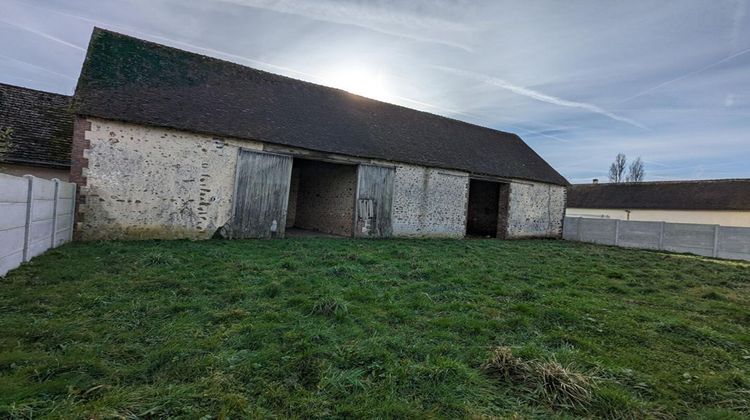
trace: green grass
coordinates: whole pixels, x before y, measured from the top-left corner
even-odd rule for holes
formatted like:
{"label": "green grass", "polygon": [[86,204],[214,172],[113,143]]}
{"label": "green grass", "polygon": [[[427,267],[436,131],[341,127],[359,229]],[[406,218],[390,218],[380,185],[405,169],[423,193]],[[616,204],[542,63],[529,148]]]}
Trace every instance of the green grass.
{"label": "green grass", "polygon": [[[204,241],[73,243],[51,251],[0,280],[0,417],[357,417],[570,417],[740,418],[750,416],[750,264],[687,256],[554,241],[351,240],[304,239],[277,241]],[[573,389],[575,398],[565,398],[564,389]]]}

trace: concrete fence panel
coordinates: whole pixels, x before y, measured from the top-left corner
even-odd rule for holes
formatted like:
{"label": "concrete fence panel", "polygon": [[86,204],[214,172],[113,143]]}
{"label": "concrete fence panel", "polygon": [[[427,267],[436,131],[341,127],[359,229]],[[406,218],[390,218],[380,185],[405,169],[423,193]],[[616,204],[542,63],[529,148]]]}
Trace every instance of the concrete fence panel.
{"label": "concrete fence panel", "polygon": [[750,259],[750,228],[732,227],[727,227],[723,226],[719,228],[717,244],[717,255],[719,258],[742,259]]}
{"label": "concrete fence panel", "polygon": [[74,211],[75,184],[54,180],[50,181],[27,175],[21,178],[0,173],[0,247],[0,276],[4,276],[10,270],[51,248],[72,240],[72,234]]}
{"label": "concrete fence panel", "polygon": [[26,232],[27,211],[29,199],[29,183],[27,179],[4,174],[0,174],[0,214],[3,214],[0,218],[0,275],[4,275],[8,271],[23,263]]}
{"label": "concrete fence panel", "polygon": [[563,239],[618,246],[691,253],[703,256],[725,258],[750,260],[750,228],[738,227],[728,227],[715,225],[633,221],[574,217],[566,217],[563,232]]}
{"label": "concrete fence panel", "polygon": [[607,219],[588,219],[583,223],[579,223],[578,227],[579,233],[579,241],[590,242],[607,245],[616,245],[616,240],[617,220]]}
{"label": "concrete fence panel", "polygon": [[675,252],[684,252],[711,257],[714,256],[714,248],[716,225],[672,223],[665,224],[663,249]]}
{"label": "concrete fence panel", "polygon": [[28,244],[27,261],[36,256],[41,254],[52,246],[51,240],[54,227],[54,215],[56,184],[50,181],[34,177],[28,177],[31,184],[30,220],[28,229],[29,233],[27,237]]}
{"label": "concrete fence panel", "polygon": [[651,249],[660,249],[662,229],[662,222],[620,221],[620,225],[618,242],[618,246]]}
{"label": "concrete fence panel", "polygon": [[53,248],[71,240],[73,235],[73,222],[75,207],[75,183],[59,182],[58,193],[56,205],[56,228],[52,243]]}
{"label": "concrete fence panel", "polygon": [[578,236],[579,228],[578,230],[579,222],[580,218],[576,217],[567,217],[564,219],[563,230],[563,239],[578,240]]}

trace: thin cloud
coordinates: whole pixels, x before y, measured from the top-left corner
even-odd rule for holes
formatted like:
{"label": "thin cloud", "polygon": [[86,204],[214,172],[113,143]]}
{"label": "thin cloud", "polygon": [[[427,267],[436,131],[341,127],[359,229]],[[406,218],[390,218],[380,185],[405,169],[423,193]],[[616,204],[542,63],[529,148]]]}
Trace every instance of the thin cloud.
{"label": "thin cloud", "polygon": [[[487,122],[487,118],[480,115],[469,113],[424,102],[401,96],[393,95],[394,99],[420,106],[421,107],[431,108],[440,112],[445,116],[453,116],[458,115],[470,118],[474,120],[483,121]],[[513,124],[504,124],[511,129],[535,136],[540,136],[564,143],[570,143],[570,141],[541,131],[532,130]]]}
{"label": "thin cloud", "polygon": [[316,78],[314,75],[282,66],[215,49],[177,40],[147,32],[128,26],[104,21],[35,5],[30,6],[61,15],[90,23],[96,26],[106,26],[112,28],[118,28],[132,34],[136,34],[171,44],[214,55],[218,58],[230,59],[249,63],[262,68],[274,70],[305,77]]}
{"label": "thin cloud", "polygon": [[560,137],[539,131],[530,130],[516,125],[510,124],[506,125],[516,131],[520,131],[522,135],[523,133],[527,134],[531,136],[539,136],[547,138],[563,143],[571,143],[571,141]]}
{"label": "thin cloud", "polygon": [[750,53],[750,48],[748,48],[731,55],[725,58],[710,64],[699,69],[682,75],[678,77],[671,79],[628,97],[619,102],[618,105],[628,102],[634,99],[652,92],[671,84],[699,74],[745,54]]}
{"label": "thin cloud", "polygon": [[[418,31],[434,31],[438,33],[450,32],[455,33],[469,33],[476,30],[477,25],[465,25],[454,20],[444,19],[428,15],[423,12],[396,10],[396,6],[388,7],[377,7],[378,3],[358,2],[351,3],[327,0],[304,1],[298,0],[221,0],[225,2],[243,6],[305,17],[311,19],[345,25],[352,25],[388,35],[406,38],[421,42],[429,42],[461,49],[470,52],[475,50],[470,46],[453,40],[416,33],[414,29]],[[429,7],[435,8],[434,4]]]}
{"label": "thin cloud", "polygon": [[72,80],[76,80],[78,78],[68,75],[51,70],[44,67],[38,66],[34,64],[12,57],[0,54],[0,58],[15,62],[28,67],[41,71],[68,79]]}
{"label": "thin cloud", "polygon": [[648,129],[645,126],[635,121],[618,115],[592,104],[567,100],[542,93],[537,91],[513,84],[498,78],[454,68],[442,66],[431,66],[431,67],[450,73],[470,78],[514,93],[523,96],[539,101],[560,106],[580,109],[605,116],[617,121],[623,122],[643,129]]}
{"label": "thin cloud", "polygon": [[571,143],[571,141],[542,131],[537,131],[531,130],[515,125],[508,125],[517,130],[524,132],[533,136],[540,136],[552,139],[562,143]]}
{"label": "thin cloud", "polygon": [[733,24],[732,26],[731,39],[733,50],[735,50],[738,48],[739,42],[744,26],[743,24],[747,8],[747,0],[737,0],[735,12],[732,17]]}
{"label": "thin cloud", "polygon": [[15,27],[34,34],[41,37],[67,46],[80,51],[85,51],[85,49],[75,44],[66,41],[46,33],[27,26],[9,22],[4,20],[0,19],[0,23],[1,22],[7,25]]}
{"label": "thin cloud", "polygon": [[467,113],[459,110],[444,107],[409,98],[397,95],[393,95],[394,99],[414,104],[419,106],[431,108],[436,110],[445,114],[454,115],[460,115],[466,117],[477,119],[483,119],[479,116],[474,114]]}

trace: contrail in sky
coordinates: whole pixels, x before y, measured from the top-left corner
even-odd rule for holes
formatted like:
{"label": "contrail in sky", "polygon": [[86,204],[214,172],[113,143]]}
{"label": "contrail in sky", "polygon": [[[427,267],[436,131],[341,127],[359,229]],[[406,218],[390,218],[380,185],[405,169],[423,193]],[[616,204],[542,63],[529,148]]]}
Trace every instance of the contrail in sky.
{"label": "contrail in sky", "polygon": [[718,61],[691,72],[685,74],[676,78],[668,80],[624,99],[617,104],[619,105],[628,102],[633,99],[647,94],[670,84],[677,82],[701,73],[726,62],[750,52],[750,48],[747,48]]}
{"label": "contrail in sky", "polygon": [[[307,1],[301,0],[222,0],[237,5],[305,17],[305,18],[345,25],[351,25],[388,35],[406,38],[417,41],[434,43],[461,49],[473,53],[473,48],[467,45],[442,38],[420,35],[408,30],[409,28],[427,30],[437,34],[443,34],[447,32],[458,33],[468,33],[476,29],[471,26],[456,22],[452,19],[443,19],[430,16],[426,13],[407,12],[396,10],[392,7],[384,8],[378,8],[376,2],[342,2],[322,0]],[[427,4],[424,10],[438,7],[434,4]]]}
{"label": "contrail in sky", "polygon": [[[483,116],[453,109],[439,106],[424,102],[401,96],[393,95],[394,98],[402,101],[437,110],[445,114],[451,115],[459,115],[478,120],[486,121],[487,119]],[[559,137],[542,132],[528,129],[512,124],[504,124],[508,127],[511,127],[512,129],[522,131],[528,134],[541,136],[565,143],[570,143],[570,141]]]}
{"label": "contrail in sky", "polygon": [[[165,41],[172,44],[208,53],[254,64],[257,66],[307,77],[315,77],[314,75],[266,62],[206,47],[201,46],[146,32],[127,26],[103,21],[40,6],[30,5],[43,10],[90,23],[94,25],[108,26],[114,28],[120,28],[126,30],[132,34],[137,34],[151,38],[156,40]],[[85,51],[85,49],[80,50]]]}
{"label": "contrail in sky", "polygon": [[85,49],[79,46],[66,41],[48,34],[29,27],[18,24],[12,23],[4,20],[0,20],[1,22],[6,24],[26,31],[49,40],[62,44],[80,51],[85,51]]}
{"label": "contrail in sky", "polygon": [[2,58],[22,64],[29,67],[68,79],[75,80],[76,78],[70,75],[63,74],[28,62],[12,57],[0,54],[0,58]]}
{"label": "contrail in sky", "polygon": [[571,101],[545,94],[540,92],[510,83],[502,79],[485,75],[454,68],[442,66],[430,66],[439,70],[466,77],[500,88],[514,93],[523,96],[543,102],[565,107],[576,108],[603,115],[612,119],[632,125],[643,129],[647,129],[647,127],[633,120],[618,115],[604,109],[596,105],[582,102]]}

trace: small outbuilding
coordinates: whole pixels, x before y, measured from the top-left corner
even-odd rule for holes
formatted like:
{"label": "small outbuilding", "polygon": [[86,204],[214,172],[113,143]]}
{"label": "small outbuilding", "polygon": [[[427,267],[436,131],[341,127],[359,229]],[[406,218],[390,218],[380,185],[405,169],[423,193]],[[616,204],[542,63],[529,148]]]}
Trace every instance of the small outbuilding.
{"label": "small outbuilding", "polygon": [[122,238],[209,238],[217,235],[232,238],[283,237],[288,230],[297,229],[351,237],[432,236],[441,237],[487,236],[500,238],[561,237],[567,181],[516,135],[354,95],[344,91],[289,78],[100,29],[94,30],[74,98],[75,121],[71,178],[79,184],[78,231],[83,239]]}
{"label": "small outbuilding", "polygon": [[0,83],[0,172],[18,176],[28,174],[47,179],[56,178],[67,181],[70,170],[71,142],[73,127],[73,115],[70,111],[71,96],[63,95]]}

